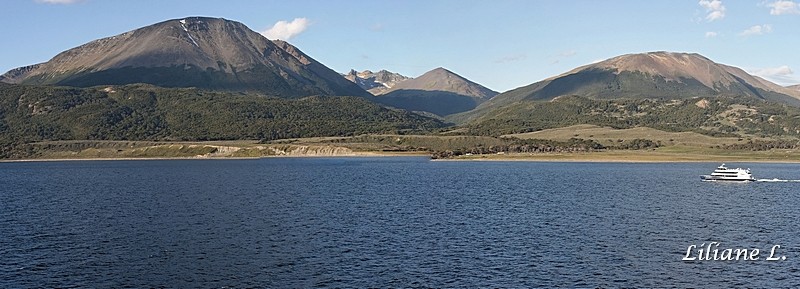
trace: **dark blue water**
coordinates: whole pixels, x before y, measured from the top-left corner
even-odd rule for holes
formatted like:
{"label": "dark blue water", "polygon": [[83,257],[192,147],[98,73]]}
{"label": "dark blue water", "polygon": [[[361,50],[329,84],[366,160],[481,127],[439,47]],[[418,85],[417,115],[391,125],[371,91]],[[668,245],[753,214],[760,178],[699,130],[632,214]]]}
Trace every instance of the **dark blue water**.
{"label": "dark blue water", "polygon": [[[318,287],[800,287],[800,183],[721,184],[700,182],[698,175],[710,173],[718,163],[636,164],[610,163],[467,162],[433,162],[423,158],[284,158],[256,160],[92,161],[0,164],[0,288],[50,287],[173,287],[177,288]],[[723,248],[760,248],[760,261],[682,261],[688,245],[719,241]],[[799,164],[731,164],[751,167],[756,178],[800,179]],[[769,248],[777,244],[786,261],[765,261]]]}

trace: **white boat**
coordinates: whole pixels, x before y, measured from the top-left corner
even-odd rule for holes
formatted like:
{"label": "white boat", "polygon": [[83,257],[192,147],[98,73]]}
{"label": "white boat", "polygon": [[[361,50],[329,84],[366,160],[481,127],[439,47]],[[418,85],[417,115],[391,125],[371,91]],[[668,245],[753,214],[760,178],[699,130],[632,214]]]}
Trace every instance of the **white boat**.
{"label": "white boat", "polygon": [[702,175],[700,176],[703,181],[737,181],[742,182],[755,181],[749,169],[735,168],[727,168],[723,162],[711,175]]}

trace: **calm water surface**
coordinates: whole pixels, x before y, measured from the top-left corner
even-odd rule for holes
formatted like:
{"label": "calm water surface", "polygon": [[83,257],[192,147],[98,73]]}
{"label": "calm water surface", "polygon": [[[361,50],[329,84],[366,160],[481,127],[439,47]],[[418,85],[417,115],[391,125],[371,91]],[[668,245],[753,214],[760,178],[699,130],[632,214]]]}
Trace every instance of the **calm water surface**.
{"label": "calm water surface", "polygon": [[[662,164],[498,162],[437,162],[413,158],[288,158],[253,160],[87,161],[32,163],[0,163],[0,288],[53,287],[206,287],[244,288],[249,287],[637,287],[800,287],[800,183],[721,184],[700,182],[698,175],[710,173],[718,163]],[[718,241],[726,248],[757,248],[762,250],[760,261],[681,261],[689,245]],[[800,164],[731,164],[750,167],[758,178],[800,179]],[[765,261],[769,248],[777,244],[786,261]]]}

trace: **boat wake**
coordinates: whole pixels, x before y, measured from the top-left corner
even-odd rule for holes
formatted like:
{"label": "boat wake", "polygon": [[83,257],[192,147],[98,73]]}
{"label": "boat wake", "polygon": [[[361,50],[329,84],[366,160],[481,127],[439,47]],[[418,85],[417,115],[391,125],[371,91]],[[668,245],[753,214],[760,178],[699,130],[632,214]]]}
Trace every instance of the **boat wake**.
{"label": "boat wake", "polygon": [[780,179],[774,178],[772,179],[757,179],[756,182],[800,182],[800,180],[794,180]]}

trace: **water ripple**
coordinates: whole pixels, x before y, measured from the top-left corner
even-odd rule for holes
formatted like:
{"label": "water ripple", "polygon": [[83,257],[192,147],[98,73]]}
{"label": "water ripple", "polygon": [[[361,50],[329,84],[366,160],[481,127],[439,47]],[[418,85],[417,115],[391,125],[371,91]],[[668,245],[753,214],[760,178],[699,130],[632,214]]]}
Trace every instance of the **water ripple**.
{"label": "water ripple", "polygon": [[[0,228],[0,288],[58,287],[214,287],[218,288],[467,287],[797,287],[800,279],[800,243],[795,182],[761,182],[746,184],[705,183],[694,180],[716,164],[496,163],[430,162],[423,158],[328,158],[322,159],[213,160],[203,161],[127,161],[28,163],[0,163]],[[713,241],[737,247],[768,249],[778,243],[789,258],[782,262],[681,262],[687,246]],[[760,176],[796,180],[797,164],[745,164]]]}

